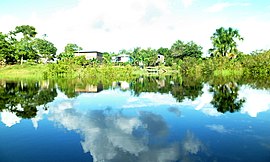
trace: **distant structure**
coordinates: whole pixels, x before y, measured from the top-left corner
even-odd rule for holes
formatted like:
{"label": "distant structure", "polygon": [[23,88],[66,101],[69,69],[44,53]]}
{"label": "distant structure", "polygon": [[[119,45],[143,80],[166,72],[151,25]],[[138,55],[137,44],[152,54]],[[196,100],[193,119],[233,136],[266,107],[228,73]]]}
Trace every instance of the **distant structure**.
{"label": "distant structure", "polygon": [[103,90],[103,84],[100,83],[96,85],[85,84],[87,85],[76,85],[75,88],[75,92],[80,93],[97,93]]}
{"label": "distant structure", "polygon": [[119,81],[117,82],[113,82],[112,85],[113,88],[120,88],[122,90],[128,90],[130,88],[130,84],[128,82],[124,81]]}
{"label": "distant structure", "polygon": [[89,60],[95,59],[100,61],[101,63],[103,59],[103,54],[102,52],[94,51],[75,51],[74,54],[75,57],[81,56],[85,56],[86,59]]}
{"label": "distant structure", "polygon": [[158,57],[156,63],[161,64],[163,64],[165,61],[165,57],[162,55],[158,54]]}
{"label": "distant structure", "polygon": [[122,55],[114,56],[112,58],[112,62],[119,63],[126,63],[131,61],[131,59],[130,55],[124,54],[120,54]]}

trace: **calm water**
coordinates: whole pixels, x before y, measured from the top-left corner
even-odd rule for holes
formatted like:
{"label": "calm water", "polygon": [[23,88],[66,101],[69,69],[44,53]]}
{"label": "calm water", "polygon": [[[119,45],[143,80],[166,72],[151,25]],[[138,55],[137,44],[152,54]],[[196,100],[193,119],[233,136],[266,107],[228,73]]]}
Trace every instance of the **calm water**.
{"label": "calm water", "polygon": [[103,84],[99,82],[93,83],[63,81],[53,82],[46,81],[34,82],[20,82],[0,81],[0,162],[32,162],[46,161],[50,162],[87,161],[140,162],[177,161],[234,162],[234,161],[270,162],[270,90],[262,89],[255,86],[233,82],[228,82],[221,84],[212,84],[200,81],[188,81],[177,78],[139,78],[128,82],[122,81]]}

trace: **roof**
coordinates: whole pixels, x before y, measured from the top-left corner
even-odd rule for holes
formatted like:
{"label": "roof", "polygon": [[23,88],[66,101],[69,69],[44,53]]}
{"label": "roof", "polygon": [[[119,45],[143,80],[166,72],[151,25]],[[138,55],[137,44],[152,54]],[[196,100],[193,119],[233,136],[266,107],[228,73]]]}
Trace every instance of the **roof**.
{"label": "roof", "polygon": [[74,53],[102,53],[104,52],[94,51],[86,51],[80,50],[82,51],[74,51]]}
{"label": "roof", "polygon": [[126,54],[122,54],[115,56],[116,57],[130,57],[130,55]]}

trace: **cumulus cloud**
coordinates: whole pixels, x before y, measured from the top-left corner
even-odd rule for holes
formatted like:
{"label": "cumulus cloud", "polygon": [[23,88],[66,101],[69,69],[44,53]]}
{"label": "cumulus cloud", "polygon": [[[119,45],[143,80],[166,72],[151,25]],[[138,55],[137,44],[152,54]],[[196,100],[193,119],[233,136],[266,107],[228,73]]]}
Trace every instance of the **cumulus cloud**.
{"label": "cumulus cloud", "polygon": [[183,141],[183,149],[185,153],[190,154],[196,154],[204,150],[205,148],[205,147],[201,141],[196,137],[195,136],[192,132],[188,130],[186,133],[186,136],[184,140]]}
{"label": "cumulus cloud", "polygon": [[[149,112],[141,112],[141,117],[129,117],[125,116],[120,113],[115,113],[105,110],[93,110],[86,113],[81,113],[73,109],[64,109],[60,112],[59,110],[54,111],[57,107],[50,109],[52,110],[49,115],[49,119],[62,125],[67,129],[79,132],[84,137],[81,143],[85,152],[90,152],[95,161],[122,161],[126,158],[135,160],[139,158],[142,162],[146,159],[160,159],[156,161],[169,160],[177,160],[178,154],[178,147],[168,145],[161,148],[149,145],[148,141],[154,140],[147,135],[152,134],[153,139],[155,136],[166,135],[168,130],[166,123],[161,116],[153,114]],[[168,151],[168,154],[161,154],[165,151]],[[134,133],[137,131],[142,133]]]}
{"label": "cumulus cloud", "polygon": [[241,113],[246,113],[250,115],[252,117],[257,117],[258,114],[262,112],[264,112],[270,110],[270,95],[269,91],[265,90],[257,90],[252,88],[248,86],[243,86],[240,91],[239,94],[239,98],[245,98],[246,100],[246,101],[243,105],[242,110],[241,108]]}
{"label": "cumulus cloud", "polygon": [[205,114],[211,116],[221,116],[222,114],[223,113],[216,111],[218,110],[212,107],[210,108],[205,107],[207,108],[203,108],[201,111]]}
{"label": "cumulus cloud", "polygon": [[173,105],[177,105],[181,104],[177,102],[175,98],[170,94],[151,93],[150,93],[141,93],[141,95],[140,96],[135,98],[133,97],[129,98],[127,103],[122,106],[124,108],[133,108],[146,107],[155,106],[168,105],[175,106]]}
{"label": "cumulus cloud", "polygon": [[207,125],[205,126],[211,130],[215,131],[219,133],[227,133],[230,131],[226,129],[225,129],[223,125],[213,124],[211,125]]}
{"label": "cumulus cloud", "polygon": [[[81,144],[85,153],[90,153],[93,157],[94,161],[161,161],[159,162],[168,161],[176,161],[180,159],[188,159],[191,154],[193,156],[204,150],[204,146],[200,140],[196,138],[194,134],[189,131],[186,133],[186,137],[182,140],[171,141],[169,142],[166,140],[170,134],[168,125],[163,116],[146,111],[141,111],[136,115],[125,115],[122,110],[112,109],[93,109],[81,111],[80,109],[74,109],[74,101],[67,98],[66,99],[62,98],[58,98],[52,103],[50,105],[48,112],[42,112],[47,114],[48,119],[56,123],[71,131],[75,131],[80,134],[82,138]],[[155,143],[159,141],[157,146]]]}
{"label": "cumulus cloud", "polygon": [[[233,2],[235,3],[224,2],[215,4],[205,3],[210,6],[205,11],[196,9],[194,12],[193,4],[200,3],[199,1],[189,0],[176,1],[168,0],[132,0],[128,1],[122,0],[109,1],[103,0],[98,1],[90,0],[79,0],[75,5],[66,9],[61,8],[45,14],[41,14],[38,12],[32,11],[24,17],[12,15],[6,15],[2,14],[0,17],[0,31],[7,32],[15,28],[15,26],[22,24],[28,24],[36,27],[40,36],[44,34],[48,35],[47,39],[55,44],[58,48],[58,52],[62,52],[66,43],[76,43],[81,46],[86,50],[97,50],[107,52],[117,52],[122,49],[131,49],[139,46],[143,48],[152,47],[152,48],[169,47],[177,40],[190,41],[192,40],[204,47],[205,55],[211,46],[210,37],[217,28],[221,26],[230,26],[239,28],[240,31],[244,30],[247,35],[243,35],[249,43],[242,44],[240,47],[244,52],[250,52],[258,48],[270,48],[269,37],[265,36],[262,41],[261,36],[256,36],[259,31],[267,33],[269,24],[268,20],[259,20],[263,16],[250,13],[243,18],[233,17],[228,17],[228,13],[224,13],[218,17],[213,17],[206,14],[208,13],[219,12],[231,7],[239,7],[248,6],[248,3],[243,3]],[[254,23],[245,23],[246,19],[255,15],[256,18]],[[182,12],[181,2],[184,7],[189,8],[190,11],[183,15]],[[193,12],[201,16],[197,17],[192,14]],[[244,23],[250,25],[240,25]],[[262,27],[263,23],[267,27]],[[253,24],[262,24],[255,26]],[[253,42],[256,37],[256,43]],[[198,28],[198,23],[201,26]]]}
{"label": "cumulus cloud", "polygon": [[10,112],[6,110],[5,109],[2,113],[1,111],[1,121],[8,127],[10,127],[18,123],[20,123],[21,119],[22,118],[16,117],[18,116],[14,113]]}

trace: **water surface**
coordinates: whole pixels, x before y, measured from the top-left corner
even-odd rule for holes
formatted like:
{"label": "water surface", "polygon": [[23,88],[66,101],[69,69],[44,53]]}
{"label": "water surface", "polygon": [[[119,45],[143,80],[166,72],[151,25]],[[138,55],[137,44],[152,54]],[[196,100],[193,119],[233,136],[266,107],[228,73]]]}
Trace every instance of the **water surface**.
{"label": "water surface", "polygon": [[13,161],[27,162],[36,161],[125,161],[145,161],[149,162],[164,161],[248,161],[265,162],[270,161],[270,91],[266,89],[261,89],[250,85],[233,82],[227,82],[223,84],[212,84],[200,81],[189,82],[178,78],[141,78],[131,81],[117,81],[110,84],[95,83],[42,81],[37,82],[13,81],[1,81],[0,88],[0,120],[0,161],[6,162]]}

